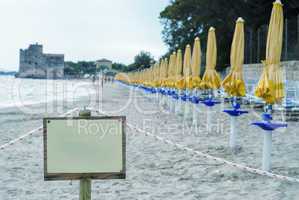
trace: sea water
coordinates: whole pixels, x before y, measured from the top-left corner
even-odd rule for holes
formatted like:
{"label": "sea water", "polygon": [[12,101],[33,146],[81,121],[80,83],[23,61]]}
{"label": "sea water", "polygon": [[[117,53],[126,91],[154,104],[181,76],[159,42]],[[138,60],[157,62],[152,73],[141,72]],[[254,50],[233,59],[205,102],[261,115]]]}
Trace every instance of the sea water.
{"label": "sea water", "polygon": [[95,94],[97,87],[90,80],[56,80],[34,79],[22,79],[11,76],[0,76],[0,146],[20,136],[33,129],[42,125],[42,119],[45,117],[56,117],[74,108],[82,109],[85,107],[92,107],[92,103],[95,102]]}
{"label": "sea water", "polygon": [[85,96],[92,96],[95,91],[92,83],[88,80],[58,80],[36,79],[22,79],[16,78],[12,76],[0,76],[0,108],[17,107],[25,107],[31,105],[43,103],[47,103],[51,102],[55,103],[64,101],[68,102],[72,102],[77,101],[80,97]]}

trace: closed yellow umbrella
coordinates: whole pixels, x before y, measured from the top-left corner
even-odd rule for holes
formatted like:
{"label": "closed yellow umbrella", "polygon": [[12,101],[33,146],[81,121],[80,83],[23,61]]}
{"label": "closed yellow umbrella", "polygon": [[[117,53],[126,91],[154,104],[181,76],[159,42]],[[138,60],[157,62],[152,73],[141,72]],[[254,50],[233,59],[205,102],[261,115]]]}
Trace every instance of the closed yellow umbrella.
{"label": "closed yellow umbrella", "polygon": [[162,58],[159,65],[159,78],[158,82],[159,82],[158,86],[161,87],[163,83],[164,75],[164,61]]}
{"label": "closed yellow umbrella", "polygon": [[281,54],[282,50],[283,30],[283,7],[280,1],[276,0],[274,3],[271,16],[270,23],[268,31],[266,51],[266,60],[262,61],[264,66],[264,69],[262,75],[258,84],[255,91],[255,95],[265,100],[267,104],[272,104],[276,103],[281,102],[284,96],[284,87],[282,75],[282,70],[280,64]]}
{"label": "closed yellow umbrella", "polygon": [[206,67],[204,75],[201,82],[200,87],[203,89],[216,89],[220,88],[221,84],[221,80],[219,74],[215,71],[217,56],[217,50],[216,41],[215,28],[212,27],[209,29],[207,46],[206,61]]}
{"label": "closed yellow umbrella", "polygon": [[164,74],[164,85],[162,86],[167,87],[167,82],[169,74],[168,73],[169,69],[168,71],[169,66],[169,62],[167,58],[165,58],[164,63],[165,61]]}
{"label": "closed yellow umbrella", "polygon": [[175,85],[176,89],[180,89],[180,90],[184,89],[184,85],[182,81],[181,81],[183,77],[182,75],[183,71],[182,55],[182,51],[180,49],[177,51],[176,60],[176,64],[175,81]]}
{"label": "closed yellow umbrella", "polygon": [[155,74],[155,65],[153,65],[150,69],[150,73],[149,84],[152,88],[153,87],[153,83],[156,75]]}
{"label": "closed yellow umbrella", "polygon": [[168,59],[166,58],[164,59],[163,60],[163,74],[162,83],[162,87],[166,87],[167,85],[168,70]]}
{"label": "closed yellow umbrella", "polygon": [[174,53],[170,56],[169,62],[168,71],[167,86],[170,87],[175,87],[174,82],[175,84],[175,80],[176,64],[176,52],[172,52]]}
{"label": "closed yellow umbrella", "polygon": [[183,73],[184,75],[184,85],[186,89],[192,89],[192,84],[191,77],[192,73],[191,62],[191,46],[189,45],[187,45],[185,50],[184,59]]}
{"label": "closed yellow umbrella", "polygon": [[148,70],[147,76],[147,80],[148,86],[151,86],[151,82],[153,81],[153,66],[151,66]]}
{"label": "closed yellow umbrella", "polygon": [[169,58],[169,62],[167,64],[167,70],[166,74],[167,72],[167,77],[165,81],[165,86],[167,87],[171,87],[171,78],[172,74],[171,74],[173,59],[173,54],[171,54]]}
{"label": "closed yellow umbrella", "polygon": [[196,36],[194,43],[192,55],[192,61],[191,65],[192,73],[192,89],[200,88],[200,84],[201,80],[200,78],[201,58],[201,54],[200,39],[197,37]]}
{"label": "closed yellow umbrella", "polygon": [[159,87],[160,73],[160,63],[156,63],[155,66],[155,78],[154,87]]}
{"label": "closed yellow umbrella", "polygon": [[244,21],[241,17],[237,19],[235,29],[231,50],[230,60],[231,64],[231,68],[230,72],[227,76],[222,82],[222,86],[226,92],[227,93],[232,96],[245,96],[246,92],[245,85],[243,78],[243,73],[244,51]]}

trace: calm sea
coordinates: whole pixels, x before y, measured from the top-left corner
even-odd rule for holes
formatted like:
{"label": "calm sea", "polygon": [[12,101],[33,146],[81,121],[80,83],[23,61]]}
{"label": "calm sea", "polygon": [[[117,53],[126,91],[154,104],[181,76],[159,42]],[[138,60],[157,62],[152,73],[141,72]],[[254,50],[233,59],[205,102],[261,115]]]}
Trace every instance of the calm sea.
{"label": "calm sea", "polygon": [[12,76],[0,76],[0,108],[19,107],[37,104],[42,103],[65,101],[71,102],[76,101],[80,98],[84,96],[92,96],[95,91],[92,83],[88,80],[53,80],[31,79],[22,79],[16,78]]}

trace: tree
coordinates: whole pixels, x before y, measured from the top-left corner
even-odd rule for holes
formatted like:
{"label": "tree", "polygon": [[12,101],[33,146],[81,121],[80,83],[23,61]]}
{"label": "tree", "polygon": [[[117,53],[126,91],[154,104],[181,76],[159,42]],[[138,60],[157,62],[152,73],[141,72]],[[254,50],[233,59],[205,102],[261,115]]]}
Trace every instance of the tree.
{"label": "tree", "polygon": [[127,67],[128,68],[125,64],[119,63],[113,63],[112,65],[112,69],[115,70],[122,72],[123,72],[127,71]]}
{"label": "tree", "polygon": [[[235,22],[238,17],[243,17],[246,23],[245,30],[247,37],[256,38],[257,29],[262,25],[268,23],[271,12],[273,0],[172,0],[169,6],[166,7],[160,14],[160,19],[163,26],[163,40],[169,47],[169,52],[165,55],[168,55],[179,48],[183,50],[187,44],[193,44],[194,37],[199,36],[201,40],[203,54],[205,52],[207,40],[208,30],[210,26],[214,26],[216,30],[218,53],[217,69],[222,69],[229,64],[230,52],[230,48],[233,36]],[[246,47],[254,51],[256,41],[252,40],[252,46]],[[289,1],[284,1],[284,8],[289,8]]]}
{"label": "tree", "polygon": [[67,75],[78,76],[82,76],[86,74],[88,75],[92,75],[95,74],[96,66],[94,62],[92,61],[80,61],[76,63],[74,62],[69,61],[65,62],[64,74]]}
{"label": "tree", "polygon": [[154,59],[152,55],[148,52],[142,51],[134,57],[134,63],[130,64],[128,67],[128,71],[133,71],[148,68],[154,63]]}

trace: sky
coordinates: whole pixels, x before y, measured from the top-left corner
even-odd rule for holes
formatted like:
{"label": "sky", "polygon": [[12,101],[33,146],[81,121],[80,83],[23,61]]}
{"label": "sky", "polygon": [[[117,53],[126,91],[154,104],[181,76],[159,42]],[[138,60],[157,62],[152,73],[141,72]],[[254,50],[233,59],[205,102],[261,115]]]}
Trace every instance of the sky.
{"label": "sky", "polygon": [[168,4],[170,0],[0,0],[0,70],[18,70],[19,64],[19,49],[24,49],[36,42],[43,44],[45,53],[64,53],[66,61],[71,61],[88,60],[92,61],[104,58],[117,62],[128,64],[132,63],[135,55],[142,50],[149,51],[157,59],[166,52],[167,46],[163,43],[161,34],[162,26],[159,20],[159,14]]}

